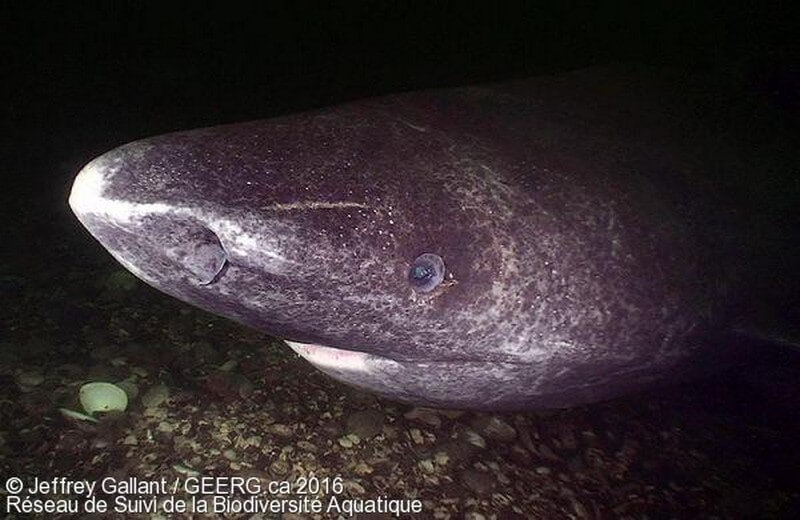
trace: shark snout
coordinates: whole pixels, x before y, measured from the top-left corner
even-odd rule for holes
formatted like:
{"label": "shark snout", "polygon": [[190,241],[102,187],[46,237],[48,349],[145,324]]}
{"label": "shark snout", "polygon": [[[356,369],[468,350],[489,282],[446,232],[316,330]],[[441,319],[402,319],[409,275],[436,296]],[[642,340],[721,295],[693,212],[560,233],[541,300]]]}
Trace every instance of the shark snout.
{"label": "shark snout", "polygon": [[264,218],[255,213],[244,213],[219,205],[187,190],[177,193],[161,189],[151,173],[164,168],[159,164],[153,165],[141,159],[143,144],[134,143],[111,151],[89,162],[76,176],[69,199],[70,207],[83,226],[121,263],[139,277],[155,285],[167,276],[183,279],[194,285],[208,285],[218,281],[230,265],[255,266],[266,273],[281,274],[296,267],[296,261],[286,258],[289,253],[298,249],[294,241],[295,228],[280,216]]}
{"label": "shark snout", "polygon": [[122,189],[114,186],[115,178],[125,167],[125,153],[115,150],[93,160],[78,173],[73,183],[69,200],[69,204],[73,212],[86,229],[120,262],[143,279],[152,281],[158,272],[163,273],[167,264],[176,265],[185,272],[189,280],[200,285],[207,285],[217,280],[227,267],[228,256],[217,233],[209,227],[198,210],[164,202],[139,202],[121,197]]}

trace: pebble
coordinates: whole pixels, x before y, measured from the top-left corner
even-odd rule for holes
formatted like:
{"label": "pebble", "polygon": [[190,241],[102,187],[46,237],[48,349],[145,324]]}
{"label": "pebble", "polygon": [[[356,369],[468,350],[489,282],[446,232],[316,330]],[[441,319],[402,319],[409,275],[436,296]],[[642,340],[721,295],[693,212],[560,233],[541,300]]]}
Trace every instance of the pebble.
{"label": "pebble", "polygon": [[548,445],[542,443],[537,446],[537,454],[544,459],[552,461],[559,461],[561,460]]}
{"label": "pebble", "polygon": [[377,435],[382,431],[384,419],[383,413],[373,409],[368,409],[356,412],[350,415],[347,420],[346,425],[347,432],[357,435],[363,439],[368,439]]}
{"label": "pebble", "polygon": [[355,445],[359,444],[361,440],[360,437],[354,434],[349,434],[342,437],[337,441],[342,447],[349,448],[353,447]]}
{"label": "pebble", "polygon": [[434,462],[430,459],[424,459],[420,461],[419,460],[418,465],[423,472],[428,473],[434,473],[435,469]]}
{"label": "pebble", "polygon": [[279,437],[287,438],[293,436],[293,431],[291,427],[287,425],[279,423],[276,423],[269,426],[269,429],[271,433]]}
{"label": "pebble", "polygon": [[587,430],[581,431],[581,437],[584,443],[590,446],[594,446],[597,442],[597,435],[593,431]]}
{"label": "pebble", "polygon": [[154,408],[159,406],[167,400],[169,396],[169,390],[165,384],[157,384],[149,389],[142,396],[141,400],[143,405],[147,408]]}
{"label": "pebble", "polygon": [[478,512],[474,511],[469,511],[465,514],[464,519],[467,520],[486,520],[486,517],[482,514]]}
{"label": "pebble", "polygon": [[409,430],[409,434],[411,438],[415,444],[422,444],[426,441],[424,441],[424,437],[422,433],[419,429],[413,428]]}
{"label": "pebble", "polygon": [[476,432],[472,430],[467,430],[463,432],[464,441],[465,440],[470,444],[479,448],[486,448],[486,441],[481,435]]}
{"label": "pebble", "polygon": [[346,480],[343,484],[344,489],[352,495],[363,495],[367,490],[359,483],[352,480]]}
{"label": "pebble", "polygon": [[428,425],[438,428],[441,424],[441,420],[434,409],[423,407],[416,407],[404,414],[405,419],[416,420]]}
{"label": "pebble", "polygon": [[435,451],[435,459],[446,458],[449,464],[455,466],[468,461],[475,455],[476,450],[474,446],[462,442],[448,441],[438,447]]}
{"label": "pebble", "polygon": [[496,416],[478,416],[473,423],[473,427],[487,437],[493,440],[501,442],[510,442],[516,438],[517,433],[513,426],[509,424],[502,419]]}
{"label": "pebble", "polygon": [[224,372],[230,372],[235,368],[237,367],[238,363],[238,361],[232,359],[227,361],[218,367],[218,369]]}
{"label": "pebble", "polygon": [[283,476],[289,473],[289,465],[286,461],[278,459],[272,462],[269,468],[271,473],[276,476]]}
{"label": "pebble", "polygon": [[490,493],[495,486],[495,482],[493,476],[488,473],[479,471],[472,469],[467,469],[462,473],[461,478],[462,483],[469,489],[480,495],[484,495]]}
{"label": "pebble", "polygon": [[127,396],[129,401],[133,400],[138,396],[139,392],[137,385],[130,380],[126,379],[115,384],[119,387],[125,392]]}
{"label": "pebble", "polygon": [[358,462],[353,469],[354,473],[361,475],[366,475],[370,474],[374,472],[374,468],[368,464],[364,462]]}
{"label": "pebble", "polygon": [[33,372],[23,372],[18,374],[16,378],[17,383],[22,386],[37,386],[44,381],[44,377],[41,373]]}
{"label": "pebble", "polygon": [[182,464],[176,464],[172,466],[172,469],[181,474],[193,477],[199,476],[200,474],[198,471]]}
{"label": "pebble", "polygon": [[591,517],[588,511],[584,505],[580,502],[572,498],[572,506],[576,516],[580,519],[587,519]]}
{"label": "pebble", "polygon": [[306,452],[312,453],[316,453],[317,451],[317,446],[312,443],[308,441],[304,440],[301,440],[296,443],[298,447],[302,450]]}
{"label": "pebble", "polygon": [[130,369],[132,373],[141,378],[146,378],[148,375],[148,371],[145,369],[141,367],[137,366],[134,366],[130,368]]}
{"label": "pebble", "polygon": [[238,459],[238,457],[236,453],[233,449],[225,449],[222,453],[223,457],[224,457],[229,460],[234,461]]}
{"label": "pebble", "polygon": [[447,465],[450,460],[449,456],[446,452],[440,451],[436,452],[434,456],[434,460],[437,465]]}

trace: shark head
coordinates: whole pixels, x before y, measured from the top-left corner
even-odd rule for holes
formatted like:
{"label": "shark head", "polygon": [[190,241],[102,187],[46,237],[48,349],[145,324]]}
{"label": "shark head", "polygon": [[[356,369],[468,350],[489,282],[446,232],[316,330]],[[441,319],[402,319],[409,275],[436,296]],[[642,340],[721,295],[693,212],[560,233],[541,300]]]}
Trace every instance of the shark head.
{"label": "shark head", "polygon": [[[337,379],[403,400],[450,406],[467,406],[478,395],[500,399],[516,392],[517,379],[505,373],[521,371],[547,354],[517,341],[522,332],[513,311],[521,300],[513,278],[519,274],[514,239],[508,231],[512,193],[486,173],[491,167],[472,157],[454,158],[460,150],[432,144],[431,132],[373,111],[368,117],[346,112],[316,113],[259,123],[226,126],[168,135],[127,144],[88,163],[76,177],[68,203],[81,222],[124,267],[152,286],[179,299],[284,339],[298,354]],[[420,157],[419,148],[436,150]]]}
{"label": "shark head", "polygon": [[638,177],[612,176],[602,168],[621,165],[616,159],[603,161],[594,147],[586,162],[576,161],[551,143],[563,138],[574,148],[578,142],[569,133],[535,125],[546,119],[527,113],[539,105],[519,103],[522,84],[511,84],[507,90],[472,88],[400,95],[267,120],[168,134],[127,144],[92,160],[76,177],[69,202],[81,223],[123,266],[152,286],[183,301],[282,338],[298,354],[336,379],[398,400],[436,406],[491,409],[562,406],[596,400],[644,386],[692,356],[700,342],[686,340],[701,329],[701,310],[684,302],[710,300],[691,249],[683,246],[690,238],[677,219],[665,219],[670,207]]}

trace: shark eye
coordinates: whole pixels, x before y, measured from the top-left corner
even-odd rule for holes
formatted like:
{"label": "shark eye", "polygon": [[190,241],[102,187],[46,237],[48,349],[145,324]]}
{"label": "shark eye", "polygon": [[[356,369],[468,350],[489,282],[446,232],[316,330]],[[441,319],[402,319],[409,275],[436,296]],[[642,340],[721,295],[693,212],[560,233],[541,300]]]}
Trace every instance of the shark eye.
{"label": "shark eye", "polygon": [[442,282],[444,278],[445,266],[442,258],[437,255],[429,253],[425,253],[417,257],[412,264],[409,271],[409,281],[414,289],[421,292],[430,292]]}

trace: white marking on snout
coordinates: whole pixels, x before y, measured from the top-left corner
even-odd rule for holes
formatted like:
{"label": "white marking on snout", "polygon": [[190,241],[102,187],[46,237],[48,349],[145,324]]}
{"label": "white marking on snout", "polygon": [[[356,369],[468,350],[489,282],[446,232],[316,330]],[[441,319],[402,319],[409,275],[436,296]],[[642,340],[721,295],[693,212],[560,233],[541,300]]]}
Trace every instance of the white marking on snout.
{"label": "white marking on snout", "polygon": [[89,214],[97,215],[119,224],[128,224],[137,219],[147,215],[164,214],[174,210],[174,208],[165,203],[136,203],[120,200],[106,198],[102,195],[109,183],[108,178],[121,168],[120,160],[111,160],[101,157],[87,164],[78,174],[73,184],[69,200],[69,204],[75,214],[79,216]]}
{"label": "white marking on snout", "polygon": [[[113,176],[125,164],[119,159],[109,159],[104,155],[88,164],[78,173],[73,184],[69,199],[69,205],[81,221],[84,215],[94,215],[102,220],[133,231],[140,220],[148,216],[167,215],[192,218],[203,224],[217,236],[227,253],[243,258],[254,255],[271,259],[272,272],[277,273],[282,272],[292,262],[284,256],[275,236],[252,233],[243,228],[236,219],[223,217],[213,212],[196,207],[178,207],[165,203],[143,203],[111,198],[104,196]],[[124,258],[119,252],[111,251],[115,258],[127,268],[142,278],[146,278],[142,272]]]}

